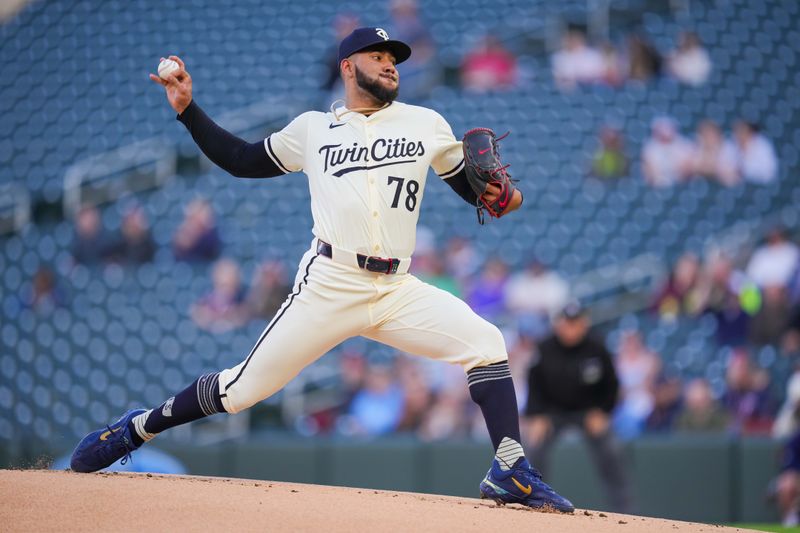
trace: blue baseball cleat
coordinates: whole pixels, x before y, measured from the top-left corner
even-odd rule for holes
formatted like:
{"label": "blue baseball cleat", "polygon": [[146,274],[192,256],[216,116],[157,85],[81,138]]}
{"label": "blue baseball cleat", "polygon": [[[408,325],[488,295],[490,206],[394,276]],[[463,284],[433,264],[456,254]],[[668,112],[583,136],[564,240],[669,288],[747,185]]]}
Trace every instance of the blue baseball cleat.
{"label": "blue baseball cleat", "polygon": [[129,422],[133,418],[147,411],[143,409],[128,410],[119,420],[112,424],[89,434],[80,441],[72,455],[70,465],[72,470],[76,472],[88,473],[97,471],[108,467],[118,460],[124,457],[123,465],[130,457],[130,453],[140,447],[134,444],[129,427]]}
{"label": "blue baseball cleat", "polygon": [[491,499],[501,505],[512,503],[518,503],[536,509],[552,509],[564,513],[573,513],[575,507],[570,501],[556,493],[550,486],[543,481],[540,473],[530,465],[526,459],[523,457],[518,459],[513,468],[507,471],[501,470],[497,461],[493,460],[492,466],[483,480],[480,484],[481,497]]}

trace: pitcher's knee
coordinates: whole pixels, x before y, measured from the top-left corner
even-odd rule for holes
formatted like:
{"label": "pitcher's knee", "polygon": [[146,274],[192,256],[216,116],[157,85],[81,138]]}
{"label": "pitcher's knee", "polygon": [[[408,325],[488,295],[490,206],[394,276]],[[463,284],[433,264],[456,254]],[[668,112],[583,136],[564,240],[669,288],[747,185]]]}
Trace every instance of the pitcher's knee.
{"label": "pitcher's knee", "polygon": [[474,347],[474,353],[469,354],[469,357],[463,363],[464,370],[468,371],[476,367],[485,366],[499,362],[507,361],[508,357],[505,342],[502,334],[498,328],[489,322],[482,320],[482,324],[478,327],[472,328],[470,331],[471,338],[469,344]]}
{"label": "pitcher's knee", "polygon": [[248,389],[236,383],[231,386],[227,391],[223,392],[221,397],[223,405],[227,413],[234,414],[243,411],[251,407],[257,403],[271,396],[277,391],[261,389]]}
{"label": "pitcher's knee", "polygon": [[234,368],[225,370],[220,373],[220,392],[222,402],[227,413],[234,414],[240,412],[249,408],[261,401],[267,398],[279,390],[281,386],[276,386],[267,380],[256,380],[242,377],[239,366]]}

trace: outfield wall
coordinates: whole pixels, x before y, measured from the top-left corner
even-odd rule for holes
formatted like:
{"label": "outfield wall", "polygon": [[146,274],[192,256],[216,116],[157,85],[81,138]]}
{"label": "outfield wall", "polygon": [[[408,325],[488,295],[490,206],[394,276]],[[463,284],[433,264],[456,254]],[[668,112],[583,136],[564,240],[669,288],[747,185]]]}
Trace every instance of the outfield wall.
{"label": "outfield wall", "polygon": [[[490,445],[471,442],[454,442],[427,444],[401,439],[362,441],[276,437],[261,441],[251,440],[199,447],[163,441],[152,444],[181,460],[192,474],[436,493],[463,496],[478,496],[478,484],[487,470],[491,458]],[[777,512],[766,501],[767,486],[777,472],[780,444],[770,440],[746,439],[668,437],[655,439],[641,439],[626,446],[625,453],[634,495],[635,513],[649,516],[716,523],[777,521]],[[551,484],[580,508],[609,509],[602,486],[585,446],[579,438],[567,438],[555,446],[550,477]],[[58,456],[69,451],[44,449],[34,445],[12,446],[7,442],[0,442],[0,465],[7,467],[42,466],[42,455]]]}

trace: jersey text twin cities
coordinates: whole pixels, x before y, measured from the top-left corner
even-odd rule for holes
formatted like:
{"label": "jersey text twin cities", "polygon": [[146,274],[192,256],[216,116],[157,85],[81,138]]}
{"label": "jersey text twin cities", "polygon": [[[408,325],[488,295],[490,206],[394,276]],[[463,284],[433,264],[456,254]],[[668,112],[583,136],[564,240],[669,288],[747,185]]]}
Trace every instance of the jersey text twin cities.
{"label": "jersey text twin cities", "polygon": [[351,147],[341,148],[343,144],[325,145],[320,148],[319,152],[325,158],[324,171],[347,162],[353,163],[374,161],[378,162],[388,159],[418,156],[424,155],[425,151],[422,141],[408,141],[404,138],[398,139],[386,139],[380,138],[375,140],[370,148],[353,143]]}

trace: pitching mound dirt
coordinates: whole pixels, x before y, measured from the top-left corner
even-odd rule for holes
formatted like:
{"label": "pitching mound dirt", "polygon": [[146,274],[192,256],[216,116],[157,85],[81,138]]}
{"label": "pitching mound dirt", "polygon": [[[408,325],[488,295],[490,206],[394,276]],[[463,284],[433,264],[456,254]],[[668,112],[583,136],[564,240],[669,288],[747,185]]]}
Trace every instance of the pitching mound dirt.
{"label": "pitching mound dirt", "polygon": [[19,471],[0,470],[0,531],[271,531],[323,531],[327,533],[363,531],[375,532],[468,531],[542,531],[568,533],[641,532],[731,532],[739,529],[709,525],[580,510],[571,515],[536,512],[520,506],[501,507],[484,500],[398,492],[221,478],[140,474],[78,474],[69,472],[37,470]]}

